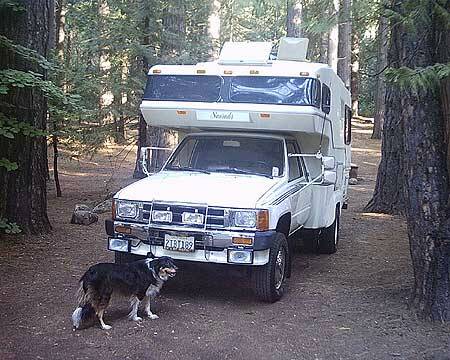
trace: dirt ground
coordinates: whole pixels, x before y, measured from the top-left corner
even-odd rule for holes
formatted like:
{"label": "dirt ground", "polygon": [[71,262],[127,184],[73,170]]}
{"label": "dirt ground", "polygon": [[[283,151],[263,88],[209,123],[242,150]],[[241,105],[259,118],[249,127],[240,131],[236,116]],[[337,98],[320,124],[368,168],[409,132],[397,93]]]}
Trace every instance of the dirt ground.
{"label": "dirt ground", "polygon": [[181,268],[179,276],[169,282],[152,307],[161,319],[136,323],[126,320],[127,302],[116,301],[106,314],[106,322],[114,326],[110,331],[102,331],[97,326],[73,333],[70,317],[75,305],[75,293],[79,278],[89,265],[103,261],[113,261],[113,254],[107,251],[104,221],[110,214],[101,215],[98,223],[88,226],[72,225],[69,218],[76,203],[95,204],[106,195],[133,181],[131,177],[134,161],[134,151],[123,150],[117,157],[118,148],[105,151],[91,159],[72,160],[62,159],[61,167],[62,198],[56,198],[53,184],[49,186],[48,207],[53,233],[42,236],[21,236],[0,242],[0,359],[262,359],[450,359],[450,326],[419,321],[407,306],[412,279],[412,274],[405,222],[401,217],[367,213],[362,210],[374,189],[380,143],[370,139],[370,124],[357,123],[354,130],[353,159],[359,166],[359,184],[351,187],[349,208],[342,213],[340,249],[333,255],[296,254],[288,294],[276,304],[262,304],[255,300],[246,278],[222,268]]}

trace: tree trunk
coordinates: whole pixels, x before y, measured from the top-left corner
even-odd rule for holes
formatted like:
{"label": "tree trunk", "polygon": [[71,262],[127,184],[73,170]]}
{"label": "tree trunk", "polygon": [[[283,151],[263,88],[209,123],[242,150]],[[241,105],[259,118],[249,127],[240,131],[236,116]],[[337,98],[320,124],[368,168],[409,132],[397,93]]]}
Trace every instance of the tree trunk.
{"label": "tree trunk", "polygon": [[[7,139],[0,137],[0,153],[11,161],[15,162],[20,166],[17,170],[9,172],[0,167],[0,216],[18,224],[26,232],[40,233],[49,231],[51,227],[47,215],[46,177],[47,159],[47,149],[45,137],[32,137],[20,135],[16,135],[14,139]],[[54,25],[54,2],[50,0],[23,0],[21,4],[25,10],[16,12],[3,7],[0,13],[0,34],[4,35],[16,43],[34,50],[46,58],[52,45],[52,36]],[[24,88],[15,89],[1,98],[0,112],[20,122],[25,122],[39,129],[46,130],[47,102],[42,92],[36,89]],[[24,60],[8,51],[0,48],[0,69],[13,69],[41,73],[45,80],[47,76],[46,71],[29,61]]]}
{"label": "tree trunk", "polygon": [[218,58],[220,50],[220,34],[221,30],[220,11],[220,7],[221,5],[219,0],[213,0],[211,7],[211,13],[208,19],[208,33],[212,43],[211,50],[210,59],[214,59]]}
{"label": "tree trunk", "polygon": [[290,37],[298,37],[296,38],[302,37],[302,4],[300,0],[287,0],[287,13],[286,22],[287,36]]}
{"label": "tree trunk", "polygon": [[352,112],[353,116],[358,116],[359,112],[359,59],[360,43],[359,36],[357,31],[353,31],[352,36],[352,53],[351,62],[352,60],[351,69],[351,90],[352,108]]}
{"label": "tree trunk", "polygon": [[403,121],[398,113],[401,102],[400,96],[397,90],[390,88],[387,94],[384,129],[382,134],[381,159],[378,169],[376,184],[372,198],[366,206],[364,210],[372,212],[391,214],[403,214],[405,205],[404,181],[403,176],[404,171],[403,152],[404,145],[403,142]]}
{"label": "tree trunk", "polygon": [[[406,213],[411,254],[414,272],[414,285],[412,302],[421,317],[442,321],[450,321],[450,215],[448,203],[449,185],[446,163],[445,125],[442,111],[440,93],[431,88],[408,86],[398,91],[401,102],[396,111],[403,118],[404,128],[406,203]],[[440,59],[438,55],[441,39],[447,39],[450,34],[445,20],[440,23],[438,13],[433,12],[434,8],[428,4],[420,6],[421,17],[415,17],[413,27],[397,23],[392,32],[393,42],[400,61],[396,67],[405,66],[412,68],[422,68],[433,65],[441,59],[448,63],[449,58]],[[397,3],[396,7],[401,16],[407,15],[411,4],[407,1]]]}
{"label": "tree trunk", "polygon": [[338,50],[338,54],[337,73],[340,77],[344,83],[348,90],[350,89],[351,83],[351,35],[352,31],[351,16],[351,0],[342,0],[342,8],[340,12],[339,37]]}
{"label": "tree trunk", "polygon": [[328,43],[328,52],[327,50],[328,58],[328,65],[337,73],[338,53],[339,31],[338,19],[339,17],[339,0],[332,0],[332,9],[331,13],[333,14],[335,23],[330,30],[329,34]]}
{"label": "tree trunk", "polygon": [[374,122],[372,137],[372,139],[381,139],[381,135],[383,127],[385,112],[385,104],[386,88],[384,76],[384,71],[387,66],[388,29],[387,17],[381,16],[379,20],[378,33],[377,62],[377,72],[376,95],[376,100]]}

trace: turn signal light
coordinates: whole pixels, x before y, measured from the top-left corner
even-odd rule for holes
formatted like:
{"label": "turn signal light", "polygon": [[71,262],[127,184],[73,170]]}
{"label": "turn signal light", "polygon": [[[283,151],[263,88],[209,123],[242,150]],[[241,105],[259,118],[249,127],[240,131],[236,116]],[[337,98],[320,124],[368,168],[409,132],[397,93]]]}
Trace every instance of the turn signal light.
{"label": "turn signal light", "polygon": [[116,233],[127,234],[131,234],[131,228],[129,227],[119,225],[115,227],[115,231]]}
{"label": "turn signal light", "polygon": [[205,74],[206,72],[206,70],[202,69],[198,69],[197,72],[197,74]]}
{"label": "turn signal light", "polygon": [[260,113],[260,118],[270,118],[270,114],[268,113]]}
{"label": "turn signal light", "polygon": [[249,245],[249,246],[253,244],[253,238],[241,237],[232,237],[232,243],[236,245]]}
{"label": "turn signal light", "polygon": [[153,72],[153,74],[160,74],[161,72],[161,70],[159,69],[155,69],[151,72]]}
{"label": "turn signal light", "polygon": [[187,111],[181,110],[177,110],[177,115],[186,115],[187,113]]}
{"label": "turn signal light", "polygon": [[224,74],[227,75],[231,75],[233,72],[234,71],[228,70],[224,70]]}
{"label": "turn signal light", "polygon": [[268,230],[269,228],[269,214],[268,210],[259,210],[257,214],[257,230],[262,231]]}

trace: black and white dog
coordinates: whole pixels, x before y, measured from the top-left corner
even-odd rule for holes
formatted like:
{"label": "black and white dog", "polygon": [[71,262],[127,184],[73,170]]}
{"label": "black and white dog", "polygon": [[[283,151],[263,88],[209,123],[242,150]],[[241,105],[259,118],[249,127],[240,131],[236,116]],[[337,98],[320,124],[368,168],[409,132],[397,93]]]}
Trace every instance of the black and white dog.
{"label": "black and white dog", "polygon": [[104,323],[103,316],[105,310],[108,306],[112,295],[117,294],[124,296],[129,297],[131,305],[131,310],[127,317],[131,320],[136,321],[143,320],[137,314],[139,305],[143,300],[145,307],[145,313],[151,319],[156,319],[159,317],[152,313],[150,307],[151,298],[155,297],[159,292],[165,282],[170,278],[175,276],[177,268],[171,257],[162,257],[153,259],[145,259],[125,264],[102,263],[91,266],[80,279],[80,286],[78,290],[78,306],[74,311],[72,315],[73,326],[74,330],[84,326],[97,317],[103,330],[111,329],[111,326]]}

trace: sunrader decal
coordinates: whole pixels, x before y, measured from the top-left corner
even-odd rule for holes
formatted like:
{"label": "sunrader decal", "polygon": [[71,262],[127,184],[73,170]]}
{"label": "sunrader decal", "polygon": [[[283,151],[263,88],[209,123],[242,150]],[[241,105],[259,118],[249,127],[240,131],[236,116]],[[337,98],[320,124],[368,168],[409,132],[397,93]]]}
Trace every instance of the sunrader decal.
{"label": "sunrader decal", "polygon": [[228,111],[215,111],[197,110],[197,119],[204,121],[216,121],[239,122],[250,122],[250,117],[248,112]]}

